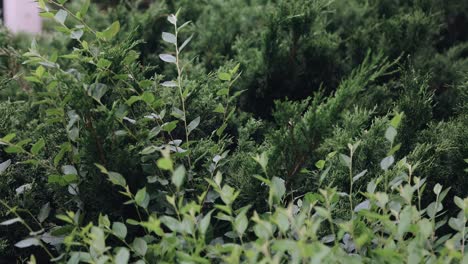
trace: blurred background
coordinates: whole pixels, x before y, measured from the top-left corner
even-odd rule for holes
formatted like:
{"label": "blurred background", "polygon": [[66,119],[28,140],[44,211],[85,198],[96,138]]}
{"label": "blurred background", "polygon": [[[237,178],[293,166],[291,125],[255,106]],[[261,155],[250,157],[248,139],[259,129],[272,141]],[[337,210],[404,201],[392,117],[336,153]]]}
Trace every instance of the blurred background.
{"label": "blurred background", "polygon": [[41,18],[39,15],[39,10],[36,2],[32,0],[3,0],[1,8],[2,12],[2,16],[4,24],[10,31],[14,33],[23,32],[35,34],[40,33],[42,28],[42,23]]}

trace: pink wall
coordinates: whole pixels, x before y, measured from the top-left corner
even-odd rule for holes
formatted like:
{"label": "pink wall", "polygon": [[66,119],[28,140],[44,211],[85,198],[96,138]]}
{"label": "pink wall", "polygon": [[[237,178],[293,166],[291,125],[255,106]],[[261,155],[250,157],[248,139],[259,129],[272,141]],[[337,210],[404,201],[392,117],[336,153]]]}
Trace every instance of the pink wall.
{"label": "pink wall", "polygon": [[41,32],[42,24],[41,18],[39,15],[39,9],[36,2],[33,0],[3,0],[4,4],[4,20],[5,26],[9,28],[13,33],[24,32],[36,34]]}

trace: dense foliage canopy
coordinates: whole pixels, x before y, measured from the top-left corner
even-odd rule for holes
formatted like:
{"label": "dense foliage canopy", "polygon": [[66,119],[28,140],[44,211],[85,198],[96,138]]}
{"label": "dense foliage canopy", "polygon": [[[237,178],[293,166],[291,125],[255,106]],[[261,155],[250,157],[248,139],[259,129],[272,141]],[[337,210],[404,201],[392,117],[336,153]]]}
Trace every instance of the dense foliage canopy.
{"label": "dense foliage canopy", "polygon": [[303,263],[468,263],[468,236],[468,2],[456,0],[216,0],[204,1],[182,0],[128,1],[38,0],[47,28],[40,37],[14,36],[0,28],[0,262],[117,263]]}

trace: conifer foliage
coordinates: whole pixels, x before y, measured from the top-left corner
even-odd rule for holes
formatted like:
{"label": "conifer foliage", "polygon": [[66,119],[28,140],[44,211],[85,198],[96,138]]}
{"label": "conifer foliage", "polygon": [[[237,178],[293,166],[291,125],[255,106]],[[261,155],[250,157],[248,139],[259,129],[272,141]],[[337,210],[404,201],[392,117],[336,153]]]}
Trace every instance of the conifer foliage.
{"label": "conifer foliage", "polygon": [[191,1],[186,0],[140,1],[37,0],[47,29],[34,40],[27,36],[13,36],[4,28],[0,32],[0,262],[59,263],[461,263],[468,261],[468,56],[468,2],[452,0],[404,1],[261,0]]}

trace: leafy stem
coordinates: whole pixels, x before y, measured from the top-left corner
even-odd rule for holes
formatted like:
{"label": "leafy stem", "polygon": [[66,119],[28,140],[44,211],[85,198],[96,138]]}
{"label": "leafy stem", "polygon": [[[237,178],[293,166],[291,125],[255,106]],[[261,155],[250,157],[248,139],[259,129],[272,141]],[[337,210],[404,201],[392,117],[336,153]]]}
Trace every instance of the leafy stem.
{"label": "leafy stem", "polygon": [[[17,209],[15,208],[10,207],[5,201],[1,200],[0,201],[0,202],[4,207],[8,209],[9,212],[13,213],[16,217],[20,219],[19,223],[20,222],[30,233],[35,233],[31,226],[17,213]],[[51,259],[52,259],[56,258],[54,256],[47,247],[41,240],[41,239],[36,238],[38,241],[39,246],[44,249],[44,250]],[[40,228],[43,230],[43,228],[37,220],[37,219],[30,214],[35,221],[38,222]]]}
{"label": "leafy stem", "polygon": [[[175,45],[176,63],[175,61],[178,76],[177,77],[177,85],[181,102],[183,114],[184,127],[185,131],[185,137],[187,146],[187,150],[189,150],[190,144],[189,138],[189,134],[187,122],[187,113],[185,103],[185,98],[184,94],[182,90],[182,70],[180,62],[180,52],[178,42],[177,43],[178,38],[179,30],[177,26],[177,21],[174,22],[175,38],[176,40],[174,44]],[[187,155],[188,160],[189,170],[192,170],[190,154]]]}

